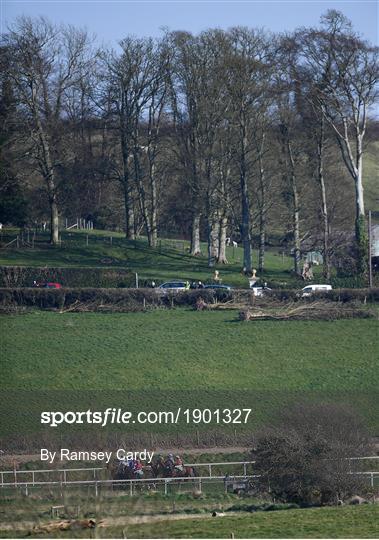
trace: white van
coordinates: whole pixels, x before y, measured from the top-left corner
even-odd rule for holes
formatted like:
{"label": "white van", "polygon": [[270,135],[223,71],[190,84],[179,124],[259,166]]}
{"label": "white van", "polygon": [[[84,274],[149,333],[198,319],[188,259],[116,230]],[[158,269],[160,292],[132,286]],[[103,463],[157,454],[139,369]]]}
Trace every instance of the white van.
{"label": "white van", "polygon": [[324,292],[328,292],[332,290],[332,286],[331,285],[323,284],[312,284],[314,285],[309,285],[303,288],[301,292],[302,292],[301,297],[306,297],[310,296],[315,293]]}

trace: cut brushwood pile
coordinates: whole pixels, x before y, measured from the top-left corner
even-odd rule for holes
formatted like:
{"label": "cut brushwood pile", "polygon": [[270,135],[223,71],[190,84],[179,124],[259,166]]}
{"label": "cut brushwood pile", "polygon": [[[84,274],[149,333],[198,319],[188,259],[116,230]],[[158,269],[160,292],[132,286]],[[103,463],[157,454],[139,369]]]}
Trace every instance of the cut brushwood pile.
{"label": "cut brushwood pile", "polygon": [[378,314],[375,310],[364,308],[360,308],[353,304],[339,303],[323,300],[304,303],[296,302],[291,302],[284,305],[282,303],[270,301],[268,305],[255,307],[249,304],[238,302],[229,301],[221,303],[206,303],[200,296],[195,305],[196,311],[211,310],[239,310],[239,320],[247,321],[250,320],[331,320],[347,318],[378,318]]}
{"label": "cut brushwood pile", "polygon": [[364,309],[328,302],[319,301],[308,304],[298,304],[292,303],[280,308],[265,311],[260,308],[256,309],[250,307],[239,311],[239,319],[244,321],[257,320],[332,320],[348,318],[377,318],[378,316],[376,312],[372,310]]}
{"label": "cut brushwood pile", "polygon": [[30,534],[44,534],[56,533],[60,531],[68,531],[74,529],[92,529],[96,527],[96,520],[92,519],[78,519],[74,520],[70,519],[66,519],[64,520],[54,521],[36,526],[30,531]]}

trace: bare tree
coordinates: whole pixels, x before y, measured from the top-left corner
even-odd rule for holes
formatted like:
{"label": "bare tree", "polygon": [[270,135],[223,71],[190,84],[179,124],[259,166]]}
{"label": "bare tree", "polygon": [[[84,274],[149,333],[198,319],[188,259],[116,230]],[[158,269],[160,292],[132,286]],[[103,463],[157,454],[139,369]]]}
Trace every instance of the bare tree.
{"label": "bare tree", "polygon": [[358,260],[360,271],[364,272],[367,266],[367,238],[365,222],[365,212],[363,190],[363,145],[370,109],[378,99],[379,66],[378,59],[379,48],[371,46],[365,42],[353,31],[350,21],[341,13],[331,9],[322,19],[322,29],[314,29],[301,33],[301,46],[303,53],[303,61],[311,72],[320,107],[326,120],[334,132],[339,146],[344,163],[354,183],[356,212],[355,221],[355,233],[358,250]]}
{"label": "bare tree", "polygon": [[295,103],[295,99],[294,90],[290,73],[287,71],[289,66],[286,57],[282,58],[281,72],[278,74],[277,85],[277,98],[276,103],[277,109],[278,133],[281,146],[281,168],[287,201],[290,205],[292,210],[292,224],[291,229],[293,240],[294,272],[298,275],[301,275],[301,241],[300,222],[301,200],[299,189],[299,182],[297,173],[302,154],[301,149],[301,139],[299,127],[299,123]]}
{"label": "bare tree", "polygon": [[259,272],[264,272],[268,214],[273,205],[277,200],[275,185],[278,174],[277,153],[278,148],[273,133],[274,129],[273,118],[268,109],[272,106],[268,95],[266,100],[262,104],[262,108],[257,113],[254,124],[255,126],[252,136],[253,146],[253,168],[255,179],[253,186],[254,200],[257,211],[257,215],[253,220],[253,227],[257,221],[259,241],[258,242],[258,268]]}
{"label": "bare tree", "polygon": [[[312,179],[314,177],[318,186],[319,196],[319,207],[321,219],[323,250],[323,276],[329,280],[331,271],[330,264],[330,248],[329,244],[330,226],[325,175],[326,155],[327,151],[330,146],[330,131],[329,127],[326,123],[323,112],[319,105],[319,100],[312,84],[307,75],[307,71],[297,62],[298,58],[297,52],[294,56],[295,64],[292,65],[292,69],[293,77],[296,82],[295,86],[296,90],[296,105],[297,111],[302,121],[301,129],[304,133],[304,137],[309,140],[309,146],[305,145],[305,150],[309,157]],[[294,42],[294,47],[297,47],[298,52],[301,48],[301,39],[298,44]]]}
{"label": "bare tree", "polygon": [[227,217],[225,203],[225,197],[228,187],[228,175],[227,156],[229,152],[227,147],[229,132],[228,125],[230,121],[229,113],[230,107],[230,95],[227,90],[224,67],[225,55],[229,45],[226,33],[217,30],[204,32],[199,37],[199,44],[203,60],[202,65],[203,69],[199,73],[199,86],[200,94],[198,111],[200,116],[198,133],[199,149],[199,166],[202,176],[202,181],[205,203],[205,214],[207,222],[208,252],[208,266],[214,266],[215,262],[223,263],[227,262],[225,255]]}
{"label": "bare tree", "polygon": [[243,265],[246,272],[250,273],[252,269],[251,227],[251,190],[249,186],[251,179],[251,155],[253,138],[251,134],[254,129],[254,112],[262,107],[262,100],[267,93],[270,81],[269,76],[271,65],[271,50],[267,38],[263,32],[250,30],[243,28],[235,28],[230,31],[231,51],[228,61],[227,67],[229,91],[231,96],[233,120],[235,128],[235,141],[234,152],[235,162],[239,172],[241,209],[241,223],[240,228],[244,254]]}
{"label": "bare tree", "polygon": [[10,29],[4,40],[10,59],[9,74],[12,79],[17,97],[20,121],[28,131],[30,136],[30,151],[44,181],[50,207],[51,223],[51,244],[57,244],[59,240],[58,183],[58,170],[63,160],[60,138],[62,134],[64,100],[69,89],[78,84],[89,65],[87,54],[89,42],[86,32],[69,27],[56,27],[42,18],[36,19],[21,16]]}
{"label": "bare tree", "polygon": [[203,194],[202,175],[200,169],[200,156],[201,148],[199,103],[202,98],[199,82],[199,74],[204,71],[206,60],[203,55],[197,39],[189,33],[181,32],[171,34],[172,45],[174,52],[171,68],[171,105],[178,151],[177,155],[181,163],[186,182],[190,190],[191,206],[191,242],[190,253],[195,256],[201,254],[200,235],[200,221],[203,210],[202,198]]}
{"label": "bare tree", "polygon": [[147,230],[149,246],[155,247],[157,243],[158,227],[158,162],[161,150],[163,137],[161,133],[161,129],[164,118],[164,111],[166,104],[169,84],[168,83],[168,69],[170,58],[170,52],[166,42],[164,40],[158,47],[155,53],[156,58],[155,67],[155,78],[152,80],[150,90],[150,99],[147,105],[147,116],[146,155],[148,163],[147,168],[148,169],[147,176],[150,195],[150,200],[149,209],[145,210],[145,223]]}
{"label": "bare tree", "polygon": [[[135,239],[135,218],[134,214],[135,202],[133,194],[136,185],[139,196],[138,200],[148,233],[150,235],[150,224],[147,217],[145,190],[141,177],[141,153],[144,145],[142,141],[141,126],[145,110],[151,99],[151,94],[156,78],[156,48],[154,40],[128,37],[120,42],[121,54],[119,55],[114,52],[103,55],[108,69],[108,81],[112,94],[115,112],[118,119],[118,125],[123,168],[122,181],[124,196],[126,232],[126,238]],[[150,145],[150,157],[152,150]]]}

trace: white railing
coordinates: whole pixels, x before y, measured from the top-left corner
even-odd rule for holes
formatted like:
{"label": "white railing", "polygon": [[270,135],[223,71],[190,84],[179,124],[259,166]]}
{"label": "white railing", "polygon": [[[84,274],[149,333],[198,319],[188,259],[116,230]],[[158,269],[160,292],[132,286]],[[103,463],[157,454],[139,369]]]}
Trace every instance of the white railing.
{"label": "white railing", "polygon": [[185,466],[187,466],[197,468],[201,468],[208,467],[209,477],[212,477],[212,467],[223,466],[228,466],[235,465],[242,466],[244,475],[248,474],[247,473],[247,466],[255,463],[255,461],[238,461],[234,462],[223,462],[201,463],[193,463],[185,464]]}
{"label": "white railing", "polygon": [[37,474],[50,474],[61,473],[65,482],[67,481],[67,474],[74,472],[92,472],[94,480],[98,471],[106,470],[102,467],[95,467],[93,468],[80,468],[58,469],[47,469],[25,470],[17,470],[17,469],[5,471],[0,471],[0,479],[1,483],[0,486],[8,485],[10,483],[4,481],[4,475],[10,475],[14,478],[12,484],[19,484],[18,477],[22,475],[28,474],[32,476],[31,481],[33,484],[36,483],[35,476]]}
{"label": "white railing", "polygon": [[155,478],[129,479],[90,480],[75,480],[20,482],[16,484],[13,482],[5,482],[1,487],[25,488],[25,494],[28,495],[28,489],[32,487],[43,486],[57,486],[61,487],[68,486],[94,486],[96,497],[98,494],[98,488],[101,486],[108,486],[121,485],[128,486],[130,494],[133,495],[138,485],[146,485],[150,486],[163,485],[165,495],[167,495],[169,484],[173,485],[186,483],[187,484],[196,485],[199,491],[202,491],[203,484],[210,483],[224,483],[225,491],[228,485],[233,484],[233,482],[245,482],[251,479],[258,478],[260,475],[236,475],[234,476],[224,476],[204,477],[200,476],[194,477]]}
{"label": "white railing", "polygon": [[[0,471],[0,486],[4,485],[4,475],[12,475],[14,479],[13,483],[20,484],[17,480],[18,476],[22,474],[32,474],[32,481],[35,481],[35,474],[47,474],[62,473],[65,481],[67,480],[67,474],[74,472],[92,472],[95,479],[96,472],[107,470],[105,467],[95,467],[93,468],[77,468],[55,469],[22,470],[16,470]],[[193,463],[185,464],[185,466],[199,468],[207,467],[209,474],[209,478],[213,477],[212,474],[212,467],[220,466],[224,467],[233,465],[242,466],[243,468],[243,473],[246,477],[247,471],[247,466],[256,462],[254,461],[245,461],[241,462],[238,461],[234,462],[224,462],[202,463]],[[151,471],[151,466],[147,465],[143,468]]]}
{"label": "white railing", "polygon": [[[47,484],[51,481],[36,481],[35,474],[61,474],[62,479],[54,482],[58,484],[63,483],[87,482],[91,481],[104,482],[104,480],[98,480],[96,477],[98,471],[106,471],[106,467],[95,467],[91,468],[42,469],[32,470],[15,470],[0,471],[0,487],[12,485],[30,484],[34,485],[41,484]],[[204,479],[221,478],[212,474],[212,468],[217,467],[241,466],[243,469],[243,477],[247,477],[247,469],[249,465],[253,465],[256,461],[236,461],[232,462],[220,462],[198,463],[186,463],[185,466],[192,467],[198,469],[207,468],[208,472],[208,476],[200,476]],[[92,480],[68,481],[68,475],[74,472],[83,472],[92,473]],[[351,474],[366,475],[371,475],[371,485],[373,485],[374,477],[379,475],[379,471],[370,471],[366,472],[351,472]],[[346,458],[350,460],[364,460],[379,459],[379,456],[360,457]],[[20,475],[31,474],[31,481],[19,482]],[[14,478],[12,482],[6,482],[4,475],[10,475]],[[151,471],[151,466],[147,465],[143,468]],[[142,479],[135,479],[131,481],[139,481]],[[141,480],[151,481],[151,479],[143,479]],[[115,480],[108,480],[111,482],[115,482]],[[173,479],[167,479],[168,481]]]}
{"label": "white railing", "polygon": [[361,476],[359,475],[365,476],[367,476],[366,475],[370,477],[370,483],[371,487],[374,487],[374,480],[377,476],[379,479],[379,472],[377,471],[367,471],[363,472],[350,472],[350,474],[356,475]]}

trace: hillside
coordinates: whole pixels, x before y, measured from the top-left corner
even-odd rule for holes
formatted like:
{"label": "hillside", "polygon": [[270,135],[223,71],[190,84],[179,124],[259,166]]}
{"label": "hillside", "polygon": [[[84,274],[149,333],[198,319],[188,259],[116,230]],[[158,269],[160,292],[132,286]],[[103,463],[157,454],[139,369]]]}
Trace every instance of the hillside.
{"label": "hillside", "polygon": [[[146,237],[141,237],[135,241],[126,240],[123,233],[111,231],[82,231],[61,232],[62,242],[61,247],[52,247],[48,242],[48,234],[38,232],[33,250],[31,247],[8,248],[0,250],[0,265],[11,266],[46,267],[85,267],[124,268],[138,274],[140,286],[150,283],[153,279],[157,284],[174,279],[185,279],[191,281],[211,282],[215,268],[219,270],[222,283],[238,287],[248,287],[248,279],[241,273],[243,256],[241,247],[227,247],[228,264],[209,268],[207,258],[207,245],[202,242],[202,256],[196,257],[189,255],[189,241],[160,239],[156,249],[148,247]],[[284,287],[300,287],[303,281],[295,278],[292,272],[293,259],[277,248],[272,247],[267,249],[264,273],[259,277],[269,285]],[[6,229],[1,236],[3,245],[16,237],[19,229]],[[322,281],[321,275],[322,267],[314,267],[315,278]],[[253,266],[257,264],[257,250],[253,250]],[[32,233],[28,238],[31,242]]]}
{"label": "hillside", "polygon": [[[51,247],[48,242],[48,234],[38,233],[33,247],[8,248],[0,250],[0,265],[45,267],[96,267],[125,268],[138,274],[141,285],[146,281],[154,280],[158,283],[173,279],[199,280],[207,282],[212,280],[214,269],[208,268],[206,253],[207,245],[202,243],[203,256],[198,257],[189,256],[189,241],[161,239],[156,249],[148,248],[146,238],[142,237],[135,241],[127,241],[122,233],[95,230],[93,231],[82,231],[62,232],[62,247]],[[262,277],[265,281],[277,283],[284,287],[288,284],[292,286],[303,283],[294,278],[291,273],[292,259],[277,249],[268,249],[266,260],[266,270]],[[241,247],[227,247],[228,265],[217,265],[223,283],[241,287],[248,287],[248,279],[241,274],[243,253]],[[15,238],[19,231],[15,229],[7,229],[2,233],[3,243]],[[257,264],[257,254],[256,249],[253,253],[253,262]],[[316,272],[322,270],[316,267]]]}
{"label": "hillside", "polygon": [[364,193],[366,208],[366,210],[379,212],[379,162],[378,158],[379,154],[379,141],[373,141],[368,146],[364,158],[363,172],[364,182]]}

